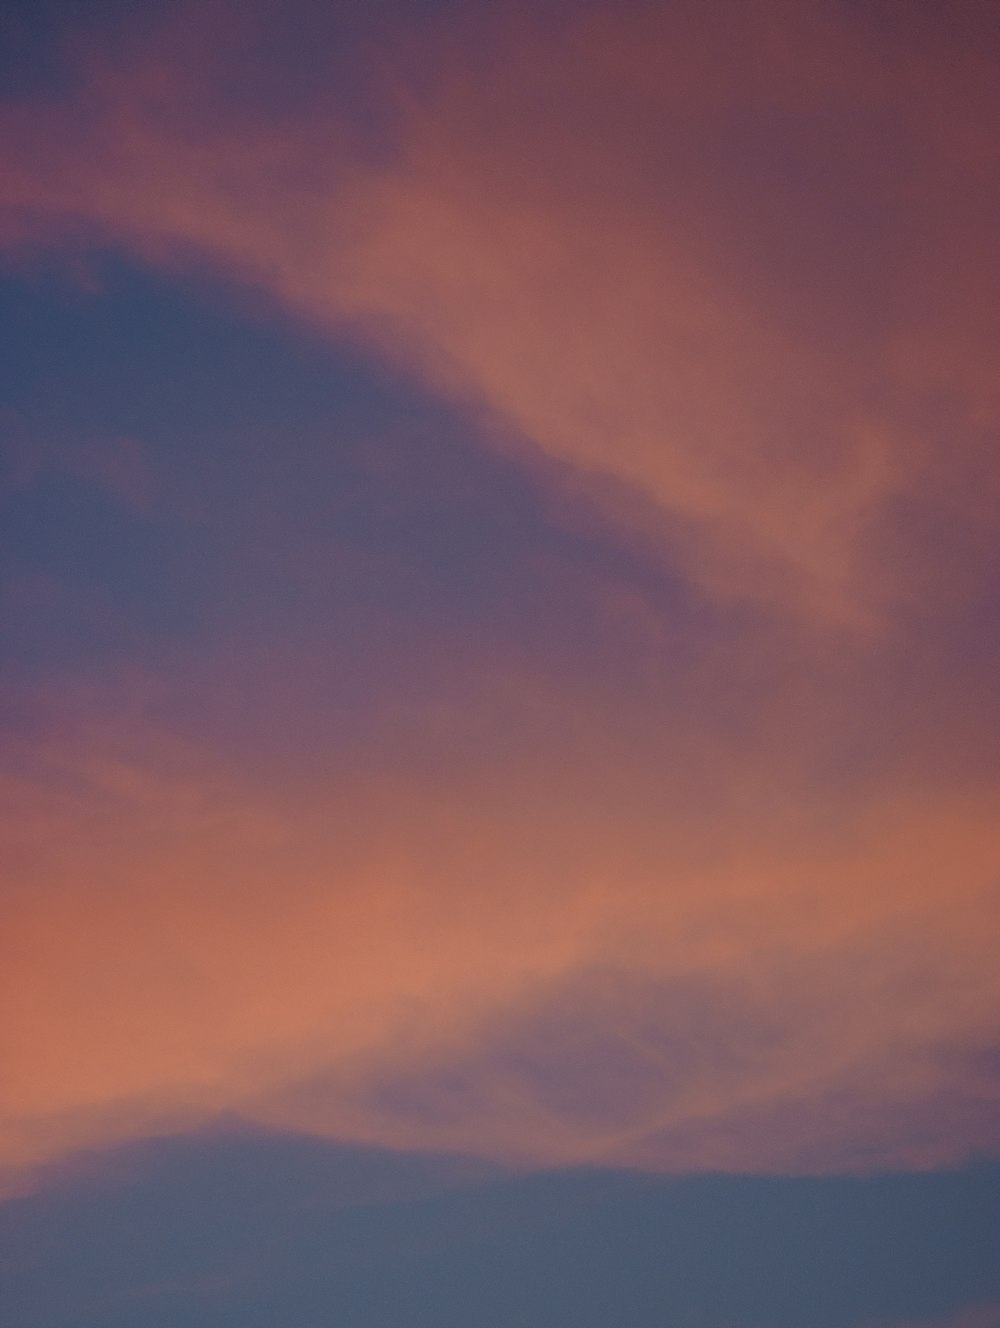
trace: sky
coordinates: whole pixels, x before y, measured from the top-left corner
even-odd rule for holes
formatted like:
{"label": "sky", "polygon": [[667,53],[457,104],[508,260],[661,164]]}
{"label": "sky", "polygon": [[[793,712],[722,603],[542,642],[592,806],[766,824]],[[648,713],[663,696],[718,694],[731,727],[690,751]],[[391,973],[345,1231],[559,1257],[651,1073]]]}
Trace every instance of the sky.
{"label": "sky", "polygon": [[6,0],[0,26],[0,1307],[19,1328],[1000,1328],[1000,250],[1000,15],[993,0],[382,0],[90,0]]}

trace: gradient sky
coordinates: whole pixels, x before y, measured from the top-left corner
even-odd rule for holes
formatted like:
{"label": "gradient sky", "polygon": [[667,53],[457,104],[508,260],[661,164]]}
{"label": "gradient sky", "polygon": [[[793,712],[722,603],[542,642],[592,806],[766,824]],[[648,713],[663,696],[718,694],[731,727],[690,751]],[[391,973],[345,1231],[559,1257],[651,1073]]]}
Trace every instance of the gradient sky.
{"label": "gradient sky", "polygon": [[994,0],[385,0],[6,1],[0,21],[0,963],[0,1305],[20,1328],[999,1328],[1000,1270],[1000,13]]}

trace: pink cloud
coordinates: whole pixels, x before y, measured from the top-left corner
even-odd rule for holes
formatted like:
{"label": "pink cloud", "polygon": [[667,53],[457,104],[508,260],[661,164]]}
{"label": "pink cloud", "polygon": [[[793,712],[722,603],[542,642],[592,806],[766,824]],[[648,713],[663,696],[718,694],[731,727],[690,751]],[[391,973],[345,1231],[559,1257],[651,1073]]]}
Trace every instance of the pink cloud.
{"label": "pink cloud", "polygon": [[[75,96],[3,109],[5,234],[70,247],[100,235],[165,268],[207,263],[319,327],[352,334],[468,415],[475,446],[515,447],[560,519],[578,531],[601,521],[731,629],[696,637],[685,669],[664,664],[677,619],[651,592],[537,559],[556,606],[578,594],[599,646],[575,671],[517,641],[471,642],[449,624],[430,646],[391,623],[378,638],[426,688],[373,688],[356,732],[326,759],[269,747],[271,709],[302,732],[332,660],[309,639],[244,639],[234,626],[108,701],[71,687],[8,760],[4,1055],[8,1101],[2,1157],[18,1168],[103,1140],[226,1111],[351,1139],[567,1161],[615,1160],[657,1167],[803,1170],[941,1164],[996,1145],[996,1077],[984,1070],[998,1038],[995,687],[968,647],[989,597],[988,553],[997,511],[996,370],[981,348],[995,341],[992,140],[982,132],[997,97],[974,43],[892,33],[885,47],[837,5],[732,7],[727,34],[683,4],[666,16],[642,7],[550,22],[474,20],[457,32],[411,27],[370,65],[388,142],[365,142],[333,95],[267,115],[224,93],[224,72],[250,79],[253,43],[226,7],[194,7],[154,35],[128,36],[84,57]],[[140,449],[112,443],[82,460],[86,475],[141,511],[150,489]],[[347,553],[330,543],[288,540],[288,567],[319,584]]]}

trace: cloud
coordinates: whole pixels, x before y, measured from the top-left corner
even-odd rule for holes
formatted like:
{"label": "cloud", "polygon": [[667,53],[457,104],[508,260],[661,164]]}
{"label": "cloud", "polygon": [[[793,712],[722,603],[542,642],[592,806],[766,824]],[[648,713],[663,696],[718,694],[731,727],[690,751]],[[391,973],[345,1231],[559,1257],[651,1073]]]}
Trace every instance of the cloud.
{"label": "cloud", "polygon": [[[354,35],[378,93],[358,108],[345,91],[275,112],[266,100],[227,95],[220,71],[241,71],[227,86],[256,88],[255,21],[218,7],[184,11],[156,41],[126,42],[92,57],[71,108],[9,109],[8,202],[97,227],[163,258],[188,246],[264,285],[300,311],[329,324],[352,323],[446,390],[476,397],[552,455],[637,488],[682,526],[690,574],[717,592],[802,600],[813,616],[851,619],[876,610],[863,541],[888,500],[919,485],[929,441],[895,405],[901,393],[953,387],[980,428],[995,420],[995,378],[973,359],[991,303],[980,295],[993,279],[983,185],[988,72],[976,50],[956,43],[932,55],[896,27],[880,50],[866,24],[835,5],[728,7],[726,36],[695,7],[585,11],[555,26],[518,20],[418,27],[379,47]],[[382,108],[389,145],[379,150],[357,137],[374,104]],[[930,77],[932,113],[909,89]]]}
{"label": "cloud", "polygon": [[[995,568],[995,372],[981,353],[993,321],[991,83],[972,36],[949,39],[830,4],[730,6],[724,34],[694,5],[406,22],[388,38],[358,23],[316,42],[344,77],[293,79],[304,53],[294,40],[272,80],[260,60],[274,14],[199,5],[83,45],[69,90],[3,107],[5,229],[20,253],[113,246],[194,286],[242,290],[244,315],[289,338],[289,314],[353,358],[343,376],[396,403],[390,425],[327,400],[293,419],[143,418],[129,433],[30,436],[19,473],[45,548],[74,546],[60,564],[19,570],[8,591],[46,665],[16,674],[24,709],[5,757],[7,1165],[21,1169],[84,1146],[228,1112],[350,1140],[554,1161],[796,1171],[938,1165],[996,1146],[997,733]],[[87,661],[56,649],[55,625],[82,603],[97,643]],[[115,575],[144,557],[132,601]],[[122,541],[96,556],[98,530]]]}
{"label": "cloud", "polygon": [[999,1279],[990,1237],[998,1217],[995,1169],[980,1167],[957,1173],[816,1180],[706,1176],[678,1180],[593,1170],[527,1175],[478,1169],[451,1158],[336,1147],[318,1140],[229,1128],[152,1141],[101,1155],[32,1196],[0,1207],[6,1251],[5,1300],[24,1328],[56,1321],[69,1328],[103,1317],[137,1325],[164,1319],[182,1325],[262,1325],[284,1317],[322,1317],[333,1303],[344,1325],[461,1325],[471,1317],[497,1328],[524,1319],[591,1328],[625,1311],[636,1328],[661,1323],[668,1312],[679,1323],[836,1327],[933,1323],[992,1328]]}
{"label": "cloud", "polygon": [[92,717],[86,729],[33,739],[8,785],[5,1042],[8,1161],[23,1164],[85,1143],[236,1109],[258,1119],[344,1138],[541,1160],[620,1160],[656,1167],[803,1170],[937,1164],[996,1145],[996,987],[992,954],[998,850],[991,799],[869,789],[835,809],[829,788],[787,795],[788,770],[732,769],[688,734],[637,752],[614,729],[629,717],[592,693],[579,700],[500,678],[446,704],[376,704],[366,735],[325,755],[269,761],[268,742],[233,746],[217,731],[214,751],[133,720]]}

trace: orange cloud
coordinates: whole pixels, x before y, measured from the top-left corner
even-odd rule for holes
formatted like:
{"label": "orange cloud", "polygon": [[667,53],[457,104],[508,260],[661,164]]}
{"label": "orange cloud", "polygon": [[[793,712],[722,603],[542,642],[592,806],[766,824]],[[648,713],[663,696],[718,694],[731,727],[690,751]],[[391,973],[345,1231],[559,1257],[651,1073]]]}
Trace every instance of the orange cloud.
{"label": "orange cloud", "polygon": [[667,745],[630,757],[613,736],[614,712],[585,722],[555,696],[534,699],[549,716],[562,712],[554,751],[531,742],[532,698],[485,694],[464,722],[483,724],[482,706],[498,705],[519,736],[504,760],[436,761],[437,775],[418,777],[404,742],[332,777],[231,769],[223,759],[149,733],[93,730],[34,749],[12,792],[7,854],[4,1049],[7,1163],[22,1164],[101,1139],[227,1110],[341,1137],[553,1160],[610,1159],[658,1166],[802,1169],[938,1163],[996,1143],[995,1080],[988,1071],[999,995],[992,956],[1000,850],[991,798],[871,790],[869,806],[839,810],[825,827],[821,796],[790,797],[780,776],[758,764],[754,795],[714,752],[700,754],[713,793],[684,794],[683,781],[698,772]]}
{"label": "orange cloud", "polygon": [[[87,56],[72,100],[4,108],[6,234],[60,246],[99,234],[165,266],[206,262],[324,328],[347,329],[466,412],[472,435],[516,452],[562,526],[611,529],[697,604],[693,629],[649,587],[537,560],[553,591],[576,595],[595,626],[578,669],[518,640],[470,644],[452,627],[440,665],[402,636],[419,676],[447,676],[434,697],[374,689],[354,740],[325,755],[234,739],[223,717],[234,703],[248,734],[282,677],[306,687],[282,716],[308,728],[311,643],[221,639],[148,683],[190,703],[180,720],[142,693],[113,705],[68,694],[9,758],[3,1043],[6,1113],[0,1156],[20,1168],[99,1141],[225,1110],[342,1137],[554,1160],[796,1170],[939,1164],[997,1145],[997,787],[995,682],[982,662],[998,469],[983,441],[996,424],[996,371],[980,350],[1000,308],[982,188],[996,162],[983,126],[996,98],[972,43],[934,48],[901,31],[885,47],[837,5],[729,5],[725,36],[693,5],[408,33],[369,66],[388,141],[368,143],[335,94],[264,115],[222,92],[220,69],[255,69],[225,6]],[[294,543],[289,565],[322,578],[337,549]],[[136,487],[116,461],[108,484]],[[687,632],[683,665],[666,657]]]}

